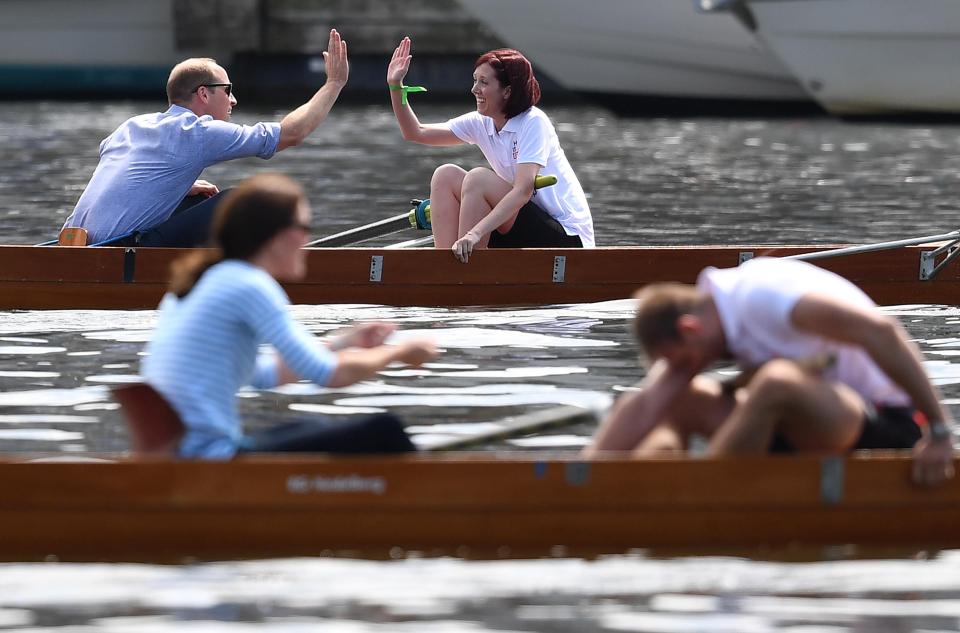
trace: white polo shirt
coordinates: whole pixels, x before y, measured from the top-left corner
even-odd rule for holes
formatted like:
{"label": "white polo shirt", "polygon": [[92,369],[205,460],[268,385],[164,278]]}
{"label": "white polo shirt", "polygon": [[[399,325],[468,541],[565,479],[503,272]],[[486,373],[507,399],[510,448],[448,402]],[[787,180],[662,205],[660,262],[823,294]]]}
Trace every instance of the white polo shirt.
{"label": "white polo shirt", "polygon": [[745,367],[756,367],[773,358],[804,359],[826,353],[833,354],[837,362],[823,374],[825,378],[849,386],[869,403],[888,406],[910,406],[910,397],[890,380],[863,349],[797,330],[791,320],[792,309],[803,295],[814,292],[833,296],[855,305],[873,308],[877,305],[854,284],[836,274],[803,261],[761,257],[749,261],[736,268],[723,269],[707,268],[699,275],[697,287],[713,296],[730,352]]}
{"label": "white polo shirt", "polygon": [[536,190],[532,200],[561,224],[568,235],[578,235],[584,247],[595,247],[592,216],[581,186],[561,147],[554,127],[545,113],[535,106],[509,119],[499,134],[490,118],[473,111],[447,121],[444,125],[464,142],[477,145],[496,174],[508,183],[515,182],[518,163],[534,163],[541,167],[540,174],[557,176],[558,184]]}

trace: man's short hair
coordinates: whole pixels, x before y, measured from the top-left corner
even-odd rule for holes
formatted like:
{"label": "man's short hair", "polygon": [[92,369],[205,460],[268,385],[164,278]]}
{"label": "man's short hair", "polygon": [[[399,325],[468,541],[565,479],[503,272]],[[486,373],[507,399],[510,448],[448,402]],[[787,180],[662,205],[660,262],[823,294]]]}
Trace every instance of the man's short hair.
{"label": "man's short hair", "polygon": [[169,104],[183,105],[192,101],[193,91],[201,85],[218,82],[214,70],[219,66],[213,58],[191,58],[178,63],[171,71],[168,79],[166,88]]}
{"label": "man's short hair", "polygon": [[633,295],[638,299],[638,309],[633,323],[634,335],[647,357],[651,359],[655,357],[654,350],[662,344],[680,342],[681,338],[676,324],[681,315],[693,313],[703,299],[702,293],[694,286],[688,284],[670,283],[660,283],[647,286]]}

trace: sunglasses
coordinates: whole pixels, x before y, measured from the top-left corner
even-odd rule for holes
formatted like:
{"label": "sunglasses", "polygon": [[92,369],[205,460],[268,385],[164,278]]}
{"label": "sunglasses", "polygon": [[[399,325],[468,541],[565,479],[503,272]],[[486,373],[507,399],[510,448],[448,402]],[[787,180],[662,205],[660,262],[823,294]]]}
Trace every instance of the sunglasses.
{"label": "sunglasses", "polygon": [[230,97],[232,90],[232,83],[213,83],[209,84],[202,84],[198,86],[191,91],[192,93],[196,93],[200,87],[214,88],[215,87],[223,87],[226,95]]}

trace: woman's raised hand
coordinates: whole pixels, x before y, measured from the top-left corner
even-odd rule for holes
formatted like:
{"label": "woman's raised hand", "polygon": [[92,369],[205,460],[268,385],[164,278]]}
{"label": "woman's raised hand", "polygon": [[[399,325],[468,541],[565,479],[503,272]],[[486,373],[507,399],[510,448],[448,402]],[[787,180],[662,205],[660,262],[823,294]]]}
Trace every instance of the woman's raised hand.
{"label": "woman's raised hand", "polygon": [[404,37],[396,48],[394,52],[387,70],[387,81],[388,85],[401,85],[409,69],[410,62],[412,58],[410,54],[411,45],[411,41],[409,37]]}

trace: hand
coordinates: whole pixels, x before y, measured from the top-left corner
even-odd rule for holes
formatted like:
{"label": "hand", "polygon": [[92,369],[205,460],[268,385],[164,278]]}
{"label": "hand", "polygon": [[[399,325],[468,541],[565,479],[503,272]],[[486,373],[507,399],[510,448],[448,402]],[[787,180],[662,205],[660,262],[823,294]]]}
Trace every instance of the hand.
{"label": "hand", "polygon": [[402,85],[404,79],[409,69],[410,62],[413,57],[410,55],[411,41],[409,37],[404,37],[394,52],[388,67],[386,77],[388,85]]}
{"label": "hand", "polygon": [[931,486],[939,484],[954,476],[954,468],[953,464],[954,452],[952,443],[949,439],[936,441],[925,435],[915,445],[913,451],[913,479],[916,484]]}
{"label": "hand", "polygon": [[203,195],[209,198],[219,193],[219,189],[216,185],[204,180],[196,180],[190,190],[187,196]]}
{"label": "hand", "polygon": [[406,341],[400,347],[400,351],[397,359],[408,365],[417,367],[437,356],[438,352],[433,342],[425,339]]}
{"label": "hand", "polygon": [[329,347],[333,350],[338,350],[350,348],[371,348],[383,345],[385,340],[396,330],[396,325],[382,322],[371,322],[357,325],[340,334],[330,341]]}
{"label": "hand", "polygon": [[479,236],[471,230],[453,244],[451,248],[456,258],[463,263],[467,263],[470,255],[480,240]]}
{"label": "hand", "polygon": [[327,78],[327,83],[334,83],[342,85],[346,85],[349,75],[349,65],[347,55],[347,43],[341,39],[340,35],[336,29],[331,29],[329,39],[327,50],[323,54]]}

